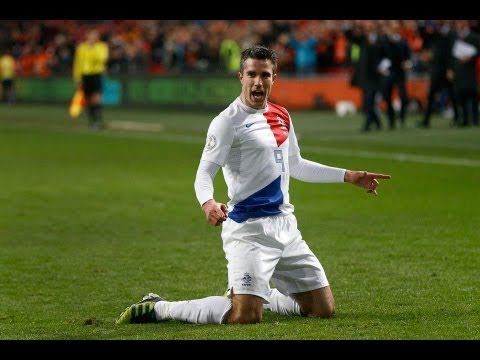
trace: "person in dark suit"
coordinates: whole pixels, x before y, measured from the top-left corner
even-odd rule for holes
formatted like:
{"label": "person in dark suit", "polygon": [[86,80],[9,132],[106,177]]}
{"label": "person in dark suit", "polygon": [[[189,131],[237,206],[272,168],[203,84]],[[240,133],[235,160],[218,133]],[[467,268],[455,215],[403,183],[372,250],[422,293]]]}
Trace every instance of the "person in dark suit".
{"label": "person in dark suit", "polygon": [[372,20],[363,20],[360,22],[361,32],[346,31],[346,35],[349,40],[360,47],[360,55],[355,70],[356,84],[361,88],[363,96],[363,101],[364,123],[360,131],[369,132],[374,125],[378,131],[382,126],[377,109],[376,95],[381,93],[381,75],[380,62],[385,59],[386,53],[384,43],[378,33],[378,24]]}
{"label": "person in dark suit", "polygon": [[455,93],[457,97],[462,116],[459,126],[468,126],[472,123],[475,127],[479,125],[478,94],[477,86],[478,82],[476,67],[476,63],[479,55],[480,45],[480,40],[479,35],[471,31],[468,20],[457,20],[456,23],[457,36],[453,48],[454,65],[453,70],[454,75],[453,80]]}
{"label": "person in dark suit", "polygon": [[452,49],[456,34],[449,25],[448,21],[439,21],[434,24],[433,32],[427,42],[426,47],[431,54],[430,67],[430,84],[427,101],[427,107],[423,117],[423,121],[418,123],[419,127],[427,128],[431,127],[430,120],[435,105],[435,96],[443,90],[446,89],[454,114],[454,124],[458,124],[458,114],[456,97],[454,91],[452,78],[453,68],[453,62]]}
{"label": "person in dark suit", "polygon": [[405,124],[405,117],[408,104],[408,99],[406,89],[406,70],[411,68],[411,50],[406,40],[400,36],[400,29],[401,25],[399,20],[390,20],[386,25],[386,34],[385,39],[386,45],[387,57],[391,62],[386,74],[383,78],[382,83],[382,94],[386,104],[386,109],[389,122],[389,128],[392,129],[396,128],[395,111],[392,102],[393,88],[397,88],[401,103],[400,108],[400,122],[403,127]]}

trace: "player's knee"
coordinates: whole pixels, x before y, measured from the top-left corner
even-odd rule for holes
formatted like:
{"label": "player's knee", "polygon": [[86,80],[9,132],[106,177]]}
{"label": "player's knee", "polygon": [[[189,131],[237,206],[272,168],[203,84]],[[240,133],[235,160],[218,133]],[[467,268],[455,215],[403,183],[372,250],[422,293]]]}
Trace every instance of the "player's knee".
{"label": "player's knee", "polygon": [[330,303],[322,306],[314,306],[310,308],[303,310],[302,308],[302,314],[309,317],[329,318],[333,318],[335,315],[335,305]]}
{"label": "player's knee", "polygon": [[324,307],[318,312],[317,317],[324,318],[333,318],[335,315],[335,306],[332,304],[327,305],[329,306]]}
{"label": "player's knee", "polygon": [[229,314],[226,322],[230,324],[251,324],[260,322],[262,320],[263,310],[263,299],[257,296],[249,295],[234,295],[232,302],[232,308]]}
{"label": "player's knee", "polygon": [[262,318],[262,312],[251,310],[249,311],[232,311],[229,315],[227,321],[228,324],[252,324],[261,322]]}

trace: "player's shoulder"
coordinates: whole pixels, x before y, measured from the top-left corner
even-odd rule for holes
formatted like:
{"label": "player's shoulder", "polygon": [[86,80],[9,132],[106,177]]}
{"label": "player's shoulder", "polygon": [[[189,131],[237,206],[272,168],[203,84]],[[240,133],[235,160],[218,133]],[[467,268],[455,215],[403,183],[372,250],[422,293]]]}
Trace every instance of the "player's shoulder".
{"label": "player's shoulder", "polygon": [[233,113],[234,115],[235,111],[231,104],[228,106],[214,117],[211,122],[210,127],[222,127],[222,128],[230,126],[232,123]]}
{"label": "player's shoulder", "polygon": [[268,101],[269,112],[276,112],[285,115],[288,119],[290,116],[288,110],[284,107],[278,104]]}
{"label": "player's shoulder", "polygon": [[233,124],[234,122],[241,121],[250,114],[245,110],[245,107],[237,97],[236,99],[229,104],[220,114],[218,114],[216,118],[219,118],[223,120]]}

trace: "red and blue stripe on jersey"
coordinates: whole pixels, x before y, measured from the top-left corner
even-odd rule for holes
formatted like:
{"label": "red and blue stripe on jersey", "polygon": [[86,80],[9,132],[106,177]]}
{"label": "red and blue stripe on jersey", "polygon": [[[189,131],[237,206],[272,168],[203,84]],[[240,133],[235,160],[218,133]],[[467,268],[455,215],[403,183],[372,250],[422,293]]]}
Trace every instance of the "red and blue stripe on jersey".
{"label": "red and blue stripe on jersey", "polygon": [[[281,213],[279,206],[284,203],[284,199],[281,187],[281,176],[278,176],[276,179],[266,186],[234,205],[233,210],[229,213],[229,217],[236,222],[240,223],[250,218],[255,218],[276,215]],[[290,126],[290,118],[286,109],[275,104],[268,102],[268,111],[263,114],[276,141],[278,148],[284,143],[288,137]]]}

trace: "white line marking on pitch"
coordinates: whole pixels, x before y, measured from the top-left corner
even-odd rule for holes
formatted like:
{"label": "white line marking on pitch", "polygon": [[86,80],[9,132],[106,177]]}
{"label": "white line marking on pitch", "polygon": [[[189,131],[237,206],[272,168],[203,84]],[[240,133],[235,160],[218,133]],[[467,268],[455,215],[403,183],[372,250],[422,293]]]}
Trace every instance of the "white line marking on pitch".
{"label": "white line marking on pitch", "polygon": [[126,130],[154,132],[158,132],[163,131],[164,128],[162,124],[156,123],[140,122],[134,121],[112,120],[107,123],[107,127],[110,129],[119,130]]}
{"label": "white line marking on pitch", "polygon": [[[480,160],[469,159],[465,158],[444,157],[436,156],[418,155],[406,153],[391,152],[393,153],[362,150],[352,150],[324,147],[300,146],[302,151],[318,154],[328,154],[349,157],[355,157],[371,159],[385,159],[404,162],[424,163],[428,164],[449,165],[471,167],[480,167]],[[174,134],[158,133],[155,138],[160,138],[165,141],[174,142],[193,144],[205,144],[205,139],[199,137],[193,136]]]}
{"label": "white line marking on pitch", "polygon": [[419,155],[404,153],[395,153],[377,152],[361,150],[350,150],[322,147],[318,147],[304,146],[300,149],[317,154],[328,154],[351,157],[369,158],[376,159],[387,159],[401,161],[424,163],[431,164],[452,165],[474,167],[480,167],[480,160],[460,158],[433,156]]}

